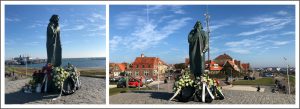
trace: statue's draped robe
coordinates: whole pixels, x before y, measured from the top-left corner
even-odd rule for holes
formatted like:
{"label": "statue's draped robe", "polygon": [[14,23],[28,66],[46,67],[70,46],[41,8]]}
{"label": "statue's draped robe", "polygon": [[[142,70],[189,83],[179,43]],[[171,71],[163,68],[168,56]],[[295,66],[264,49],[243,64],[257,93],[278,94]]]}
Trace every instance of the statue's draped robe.
{"label": "statue's draped robe", "polygon": [[195,77],[197,77],[201,76],[202,73],[204,73],[205,67],[205,52],[207,51],[208,47],[208,36],[206,32],[202,30],[202,27],[200,22],[198,20],[194,28],[194,29],[191,30],[188,36],[189,47],[189,51],[190,69],[192,73],[193,73]]}
{"label": "statue's draped robe", "polygon": [[48,24],[47,31],[47,42],[46,46],[47,50],[47,63],[51,63],[54,67],[57,67],[61,65],[62,53],[62,51],[60,39],[60,29],[58,25],[58,23],[56,27],[55,28],[55,23],[51,22]]}

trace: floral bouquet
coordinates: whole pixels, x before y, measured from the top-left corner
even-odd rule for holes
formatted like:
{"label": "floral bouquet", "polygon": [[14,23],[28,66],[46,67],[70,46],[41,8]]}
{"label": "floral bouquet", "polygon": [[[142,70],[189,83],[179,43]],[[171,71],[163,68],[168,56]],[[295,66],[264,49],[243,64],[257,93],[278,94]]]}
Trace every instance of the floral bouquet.
{"label": "floral bouquet", "polygon": [[52,79],[56,87],[59,89],[63,88],[63,84],[65,80],[69,75],[70,74],[61,67],[54,67],[53,70],[52,76],[53,78]]}

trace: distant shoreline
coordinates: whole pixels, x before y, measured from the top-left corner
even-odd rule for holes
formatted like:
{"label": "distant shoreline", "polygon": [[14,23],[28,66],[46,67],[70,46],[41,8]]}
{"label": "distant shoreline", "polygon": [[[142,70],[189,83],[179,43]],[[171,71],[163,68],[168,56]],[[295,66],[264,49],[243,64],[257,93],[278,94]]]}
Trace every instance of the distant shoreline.
{"label": "distant shoreline", "polygon": [[[106,58],[100,57],[90,57],[88,58],[63,58],[62,61],[61,66],[63,67],[67,65],[69,64],[67,63],[70,63],[75,66],[75,67],[84,69],[87,68],[105,68],[106,66]],[[27,64],[27,68],[36,68],[40,69],[41,68],[47,64],[46,61],[44,61],[40,63],[29,63]],[[23,63],[22,65],[18,64],[5,64],[5,66],[12,67],[26,67],[26,64]],[[20,63],[23,61],[21,59],[21,62],[18,60],[14,60],[18,62],[14,62],[16,63]],[[33,58],[32,60],[34,60]],[[40,60],[42,60],[41,58]]]}
{"label": "distant shoreline", "polygon": [[[98,77],[100,75],[105,76],[106,74],[106,68],[89,67],[88,67],[86,68],[77,68],[80,73],[81,76]],[[14,72],[19,75],[26,75],[26,68],[24,67],[11,67],[5,66],[5,73],[10,73]],[[27,76],[31,76],[33,73],[34,72],[40,70],[42,70],[42,68],[27,68]]]}
{"label": "distant shoreline", "polygon": [[[61,58],[64,59],[84,59],[82,58],[91,59],[106,59],[106,57],[76,57],[72,58]],[[32,58],[35,59],[46,60],[48,58]],[[12,59],[5,59],[5,61],[10,60]]]}

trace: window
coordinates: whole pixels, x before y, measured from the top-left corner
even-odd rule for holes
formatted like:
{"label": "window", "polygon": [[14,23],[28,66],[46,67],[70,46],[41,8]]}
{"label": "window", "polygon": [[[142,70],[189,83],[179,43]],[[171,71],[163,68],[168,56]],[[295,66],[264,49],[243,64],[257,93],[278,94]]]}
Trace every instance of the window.
{"label": "window", "polygon": [[156,71],[153,71],[153,76],[156,76],[157,75]]}
{"label": "window", "polygon": [[128,71],[128,75],[132,75],[132,72],[130,71]]}
{"label": "window", "polygon": [[142,64],[142,68],[145,68],[144,64],[143,66]]}
{"label": "window", "polygon": [[135,73],[135,76],[139,76],[139,72],[137,70]]}
{"label": "window", "polygon": [[136,68],[139,68],[138,64],[137,66],[136,64]]}
{"label": "window", "polygon": [[218,68],[218,64],[214,64],[214,68]]}
{"label": "window", "polygon": [[148,71],[144,71],[144,75],[147,76],[149,75],[149,72]]}
{"label": "window", "polygon": [[154,69],[153,74],[155,76],[158,74],[156,69],[155,71]]}
{"label": "window", "polygon": [[148,67],[151,68],[151,65],[149,63]]}
{"label": "window", "polygon": [[114,76],[119,76],[120,72],[114,72]]}

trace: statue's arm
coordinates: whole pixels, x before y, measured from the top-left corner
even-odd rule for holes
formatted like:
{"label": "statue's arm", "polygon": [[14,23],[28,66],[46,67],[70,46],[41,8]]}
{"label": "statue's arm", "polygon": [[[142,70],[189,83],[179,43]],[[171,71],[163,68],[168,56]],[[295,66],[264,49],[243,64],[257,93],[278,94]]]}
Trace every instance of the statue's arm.
{"label": "statue's arm", "polygon": [[189,43],[194,42],[194,36],[193,38],[194,32],[194,30],[191,30],[188,36],[188,41]]}
{"label": "statue's arm", "polygon": [[54,34],[53,29],[50,25],[49,25],[48,24],[47,31],[47,37],[53,37],[53,32]]}
{"label": "statue's arm", "polygon": [[209,46],[208,43],[209,39],[208,38],[208,33],[207,32],[203,32],[202,36],[203,34],[205,38],[204,39],[204,46],[205,46],[203,50],[203,53],[207,52]]}

